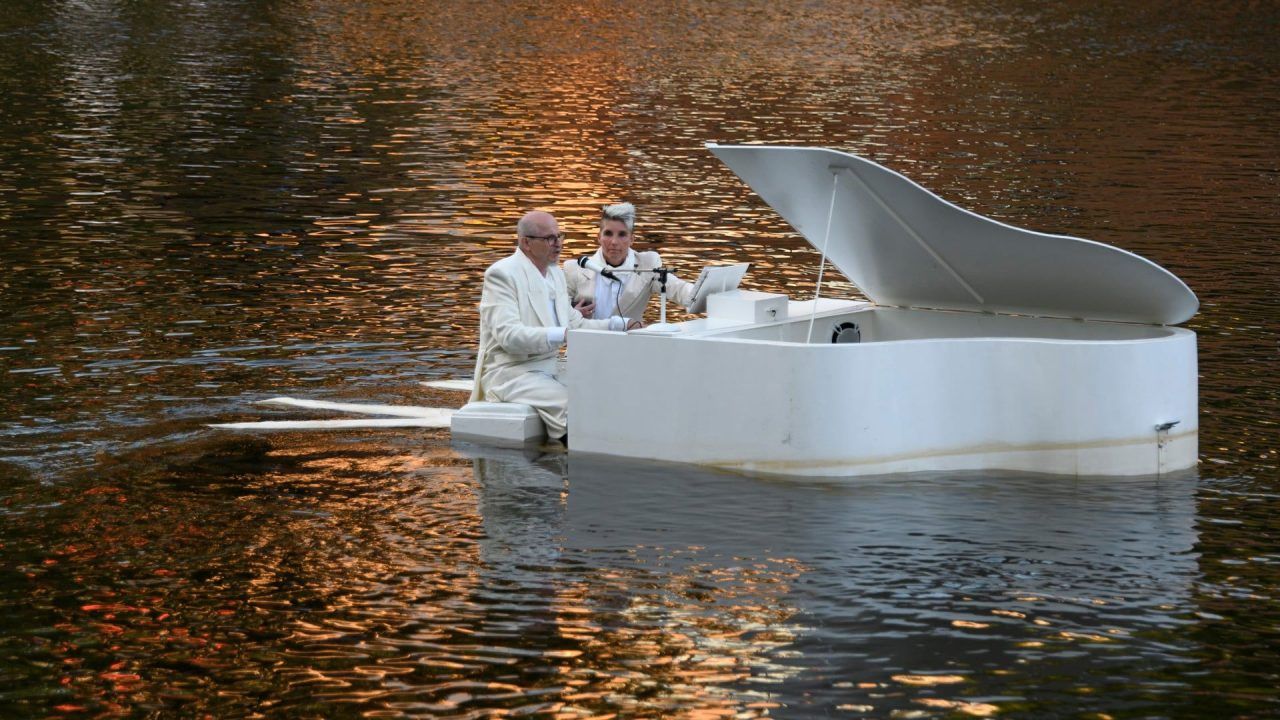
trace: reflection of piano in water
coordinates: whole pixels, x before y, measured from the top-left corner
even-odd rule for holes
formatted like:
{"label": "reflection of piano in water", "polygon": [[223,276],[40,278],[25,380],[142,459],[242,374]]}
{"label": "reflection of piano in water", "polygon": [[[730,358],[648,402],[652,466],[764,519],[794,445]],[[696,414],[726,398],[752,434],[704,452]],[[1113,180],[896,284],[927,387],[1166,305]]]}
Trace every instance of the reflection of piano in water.
{"label": "reflection of piano in water", "polygon": [[[851,484],[772,482],[695,468],[575,455],[567,459],[568,492],[544,461],[507,462],[490,486],[497,464],[485,461],[485,492],[509,495],[485,498],[485,523],[508,556],[525,563],[548,553],[527,545],[550,542],[556,566],[541,566],[541,580],[574,606],[578,640],[597,671],[646,667],[645,677],[673,690],[655,697],[653,710],[738,706],[765,697],[794,709],[834,713],[839,705],[867,706],[876,714],[949,698],[961,709],[966,697],[1018,696],[1033,685],[1041,698],[1048,678],[1078,707],[1085,707],[1073,688],[1100,687],[1111,674],[1147,677],[1183,661],[1191,643],[1178,641],[1177,629],[1194,607],[1191,589],[1197,567],[1193,475],[1060,482],[1039,476],[928,475],[870,478]],[[541,485],[543,497],[529,498],[529,484]]]}
{"label": "reflection of piano in water", "polygon": [[[626,706],[665,716],[690,709],[734,708],[753,699],[752,692],[733,685],[771,665],[767,652],[794,639],[789,610],[779,602],[799,570],[790,560],[765,558],[744,567],[739,557],[704,553],[705,537],[663,539],[665,520],[634,500],[648,481],[647,469],[612,471],[582,458],[454,442],[454,447],[473,459],[485,537],[479,542],[486,583],[481,599],[491,606],[489,628],[519,630],[524,647],[536,642],[575,656],[581,674],[576,694],[600,693],[625,700]],[[585,511],[572,509],[568,466],[580,464],[603,477],[604,485],[582,478]],[[626,523],[617,521],[633,507],[642,512],[641,527],[658,535],[634,537]],[[617,543],[599,535],[610,526],[624,530]],[[619,491],[619,503],[609,501],[614,490]]]}
{"label": "reflection of piano in water", "polygon": [[482,560],[493,570],[500,573],[521,573],[531,569],[534,573],[548,570],[559,557],[559,533],[564,517],[564,503],[569,488],[564,453],[545,453],[536,447],[512,448],[482,447],[455,442],[454,447],[471,458],[478,483],[478,503],[486,536],[479,542]]}

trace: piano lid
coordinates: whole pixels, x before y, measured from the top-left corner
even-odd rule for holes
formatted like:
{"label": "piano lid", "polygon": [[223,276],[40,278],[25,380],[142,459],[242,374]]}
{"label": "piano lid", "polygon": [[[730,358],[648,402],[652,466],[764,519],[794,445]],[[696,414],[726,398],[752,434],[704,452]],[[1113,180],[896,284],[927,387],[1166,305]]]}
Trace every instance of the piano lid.
{"label": "piano lid", "polygon": [[772,146],[707,146],[820,252],[830,223],[827,258],[875,304],[1159,324],[1178,324],[1194,316],[1198,299],[1178,277],[1143,257],[1099,242],[1020,229],[968,211],[947,202],[898,173],[863,158],[831,149]]}

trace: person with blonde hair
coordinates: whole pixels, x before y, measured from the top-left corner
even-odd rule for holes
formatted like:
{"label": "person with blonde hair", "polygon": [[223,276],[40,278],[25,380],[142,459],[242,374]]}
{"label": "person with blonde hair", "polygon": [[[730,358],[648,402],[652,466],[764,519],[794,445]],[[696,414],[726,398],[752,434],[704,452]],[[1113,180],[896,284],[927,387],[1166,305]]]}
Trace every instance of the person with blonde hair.
{"label": "person with blonde hair", "polygon": [[[628,320],[628,328],[640,325],[650,299],[661,292],[661,280],[658,274],[650,271],[662,267],[662,259],[656,251],[635,252],[632,248],[636,208],[629,201],[603,207],[598,236],[599,247],[592,259],[606,267],[619,269],[614,280],[581,265],[576,260],[566,260],[563,266],[569,294],[576,308],[586,316],[596,318],[623,316]],[[666,297],[687,307],[694,298],[694,285],[668,272],[666,276]]]}

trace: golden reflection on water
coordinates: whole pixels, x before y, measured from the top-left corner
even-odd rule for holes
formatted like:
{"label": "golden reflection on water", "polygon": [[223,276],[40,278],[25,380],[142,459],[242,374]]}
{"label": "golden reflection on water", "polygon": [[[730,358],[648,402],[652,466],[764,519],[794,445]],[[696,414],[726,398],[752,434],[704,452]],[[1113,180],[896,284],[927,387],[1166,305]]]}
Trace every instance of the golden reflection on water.
{"label": "golden reflection on water", "polygon": [[[132,456],[120,472],[145,471],[128,484],[95,483],[57,521],[62,544],[27,566],[32,606],[57,616],[48,650],[66,674],[62,684],[75,698],[63,705],[101,714],[161,706],[191,712],[233,712],[265,691],[284,709],[300,703],[342,703],[372,711],[465,718],[482,708],[583,717],[612,712],[688,716],[763,716],[779,706],[766,689],[800,672],[784,651],[802,632],[786,599],[805,568],[793,558],[707,556],[700,546],[590,548],[565,544],[557,538],[569,531],[563,454],[529,461],[498,456],[464,460],[438,442],[402,453],[378,443],[290,435],[268,444],[207,444],[180,466],[161,454],[151,466]],[[77,588],[64,586],[66,572],[76,573]],[[209,681],[221,689],[214,697],[203,691]]]}
{"label": "golden reflection on water", "polygon": [[[635,547],[620,549],[620,554],[572,551],[556,538],[567,521],[564,489],[568,490],[562,457],[529,462],[514,454],[478,456],[473,462],[481,494],[480,511],[488,530],[481,546],[487,565],[502,578],[556,565],[559,578],[543,589],[544,577],[527,581],[540,589],[537,605],[551,616],[552,627],[533,654],[563,662],[545,670],[564,704],[556,709],[565,717],[589,715],[593,704],[604,703],[623,713],[719,715],[740,713],[745,704],[760,703],[748,716],[772,706],[762,692],[736,687],[749,678],[781,680],[796,672],[770,658],[794,639],[793,610],[784,603],[792,581],[803,570],[795,561],[773,559],[727,568],[700,559],[701,547]],[[477,635],[527,643],[531,640],[527,617],[507,623],[506,633],[484,632]],[[527,493],[533,487],[541,491],[541,502]],[[549,688],[524,688],[542,697]],[[490,652],[501,651],[490,645],[479,649]]]}
{"label": "golden reflection on water", "polygon": [[[583,628],[584,655],[592,661],[590,670],[577,673],[585,678],[607,676],[605,683],[587,683],[578,692],[597,692],[599,697],[613,696],[623,711],[670,715],[697,709],[699,713],[737,712],[742,708],[765,710],[769,706],[767,693],[734,687],[750,677],[778,682],[797,672],[770,659],[793,640],[795,630],[788,622],[794,611],[781,602],[798,570],[785,564],[769,563],[747,571],[716,569],[695,564],[680,573],[663,576],[656,588],[651,578],[606,571],[583,582],[575,613],[576,617],[597,617],[605,607],[614,627],[602,627],[600,619]],[[639,580],[648,594],[659,594],[660,600],[632,597],[620,608],[614,598],[634,593]],[[708,613],[708,604],[714,604],[716,615]]]}
{"label": "golden reflection on water", "polygon": [[[293,3],[11,3],[13,53],[0,53],[8,111],[0,123],[1,296],[0,369],[8,607],[7,669],[32,700],[18,715],[306,713],[317,707],[378,715],[462,717],[498,713],[749,716],[798,712],[984,714],[1006,702],[1027,713],[1145,707],[1155,714],[1269,707],[1274,658],[1264,630],[1273,620],[1277,381],[1263,370],[1275,359],[1275,59],[1270,8],[1168,8],[904,3],[542,4],[302,1]],[[1194,549],[1158,539],[1182,537],[1184,512],[1156,531],[1140,512],[1086,529],[1115,543],[1073,556],[1072,536],[1052,535],[1067,560],[1039,557],[1044,527],[1023,527],[1009,507],[991,507],[972,534],[892,516],[824,527],[846,558],[761,551],[727,557],[698,542],[594,544],[579,537],[564,471],[554,460],[517,461],[512,476],[546,486],[488,483],[493,464],[444,449],[444,434],[212,439],[201,424],[244,412],[264,393],[445,405],[459,398],[422,390],[418,380],[470,374],[481,271],[511,249],[513,222],[528,207],[553,209],[570,235],[565,256],[591,252],[598,205],[627,198],[640,205],[638,248],[656,250],[684,278],[708,263],[751,261],[746,287],[808,298],[817,276],[817,253],[702,149],[705,141],[825,145],[871,156],[964,207],[1023,226],[1109,241],[1170,267],[1200,295],[1202,473]],[[938,591],[991,576],[1029,585],[976,602]],[[848,570],[855,556],[882,588],[813,570]],[[685,520],[716,537],[735,531],[722,516]],[[829,266],[825,294],[858,296]],[[884,670],[875,661],[896,651],[917,662]],[[1160,487],[1119,504],[1144,509]],[[1158,554],[1124,556],[1155,536]],[[1205,675],[1180,671],[1187,657],[1202,659]],[[731,518],[757,524],[767,505]],[[1190,688],[1180,708],[1167,688]]]}
{"label": "golden reflection on water", "polygon": [[[765,716],[805,707],[864,706],[877,713],[912,705],[975,714],[996,702],[970,695],[1003,672],[1014,685],[1057,670],[1104,641],[1147,656],[1146,641],[1127,630],[1166,592],[1168,613],[1182,604],[1178,549],[1188,543],[1190,497],[1169,486],[1169,513],[1147,518],[1142,493],[1093,485],[1044,495],[1042,482],[976,479],[979,486],[919,479],[943,498],[933,502],[874,483],[860,491],[759,483],[714,474],[672,475],[584,462],[574,457],[449,448],[438,432],[407,440],[370,432],[367,436],[286,434],[267,439],[231,438],[121,457],[49,515],[38,536],[60,539],[51,550],[23,542],[12,549],[29,584],[30,610],[50,616],[48,653],[63,671],[76,706],[95,712],[157,707],[231,715],[267,693],[284,713],[319,702],[387,714],[469,717],[473,712],[524,711],[558,715]],[[1024,504],[1053,506],[1054,538],[1028,542],[1024,525],[990,511]],[[984,660],[958,664],[918,653],[923,637],[973,650]],[[1079,558],[1106,547],[1113,581],[1079,565]],[[1115,587],[1138,588],[1142,599],[1110,597]],[[1012,591],[1038,575],[1041,592]],[[706,526],[716,516],[732,519],[721,528]],[[1074,688],[1100,676],[1086,672]]]}

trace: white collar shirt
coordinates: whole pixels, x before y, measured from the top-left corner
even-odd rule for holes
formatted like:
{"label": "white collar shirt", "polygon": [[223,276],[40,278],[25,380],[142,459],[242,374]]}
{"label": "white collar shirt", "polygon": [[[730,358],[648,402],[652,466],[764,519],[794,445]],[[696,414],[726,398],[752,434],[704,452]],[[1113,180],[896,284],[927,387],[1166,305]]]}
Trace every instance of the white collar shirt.
{"label": "white collar shirt", "polygon": [[619,313],[620,297],[622,286],[620,281],[608,278],[601,274],[596,274],[594,293],[595,304],[592,316],[597,319],[608,318]]}
{"label": "white collar shirt", "polygon": [[553,319],[554,326],[563,327],[565,323],[558,315],[556,308],[556,286],[549,271],[542,276],[547,289],[547,299],[549,312],[549,316]]}

